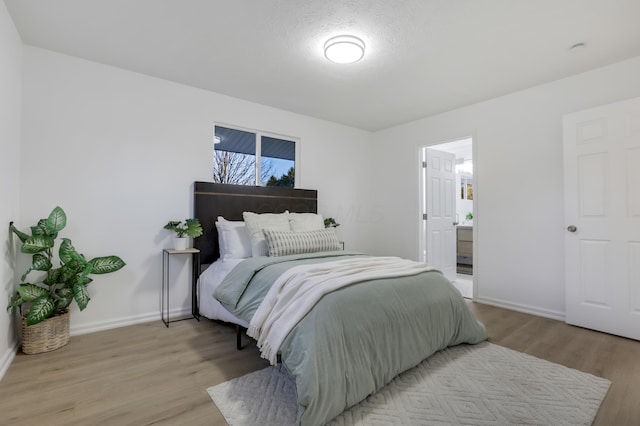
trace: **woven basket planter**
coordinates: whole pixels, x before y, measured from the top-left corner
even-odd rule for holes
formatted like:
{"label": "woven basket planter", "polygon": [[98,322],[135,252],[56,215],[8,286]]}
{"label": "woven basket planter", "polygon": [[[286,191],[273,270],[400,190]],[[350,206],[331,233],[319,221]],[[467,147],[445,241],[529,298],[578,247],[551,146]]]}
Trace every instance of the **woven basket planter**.
{"label": "woven basket planter", "polygon": [[52,351],[61,347],[67,344],[69,339],[70,315],[68,311],[67,313],[51,317],[37,324],[29,326],[26,325],[26,318],[22,316],[22,351],[26,354],[37,354]]}

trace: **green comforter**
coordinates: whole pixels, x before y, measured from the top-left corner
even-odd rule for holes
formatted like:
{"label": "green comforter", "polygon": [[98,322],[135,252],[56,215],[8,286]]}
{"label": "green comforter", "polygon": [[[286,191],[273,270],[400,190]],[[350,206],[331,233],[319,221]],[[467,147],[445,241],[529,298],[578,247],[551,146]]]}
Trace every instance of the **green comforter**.
{"label": "green comforter", "polygon": [[[290,333],[281,347],[281,362],[295,378],[299,405],[298,420],[301,425],[321,425],[378,390],[400,373],[414,366],[437,351],[449,346],[465,343],[476,344],[486,339],[485,327],[473,317],[460,294],[440,272],[431,271],[408,277],[372,280],[354,284],[324,296]],[[270,286],[284,270],[297,265],[337,260],[340,256],[358,256],[358,253],[340,251],[281,257],[258,257],[245,260],[233,269],[218,288],[214,295],[227,309],[238,317],[249,322]]]}

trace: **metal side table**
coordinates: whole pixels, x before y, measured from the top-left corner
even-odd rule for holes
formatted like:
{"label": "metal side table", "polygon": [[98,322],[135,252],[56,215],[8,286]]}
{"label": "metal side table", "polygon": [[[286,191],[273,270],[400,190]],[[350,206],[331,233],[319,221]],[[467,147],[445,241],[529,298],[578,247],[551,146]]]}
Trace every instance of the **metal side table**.
{"label": "metal side table", "polygon": [[[161,319],[168,328],[170,323],[179,321],[192,319],[194,318],[199,321],[199,315],[197,287],[197,283],[200,267],[200,250],[193,248],[189,248],[184,250],[163,249],[163,277],[162,284],[161,307]],[[175,320],[169,320],[169,310],[170,306],[169,301],[170,290],[169,286],[170,268],[170,256],[180,254],[192,254],[192,316]]]}

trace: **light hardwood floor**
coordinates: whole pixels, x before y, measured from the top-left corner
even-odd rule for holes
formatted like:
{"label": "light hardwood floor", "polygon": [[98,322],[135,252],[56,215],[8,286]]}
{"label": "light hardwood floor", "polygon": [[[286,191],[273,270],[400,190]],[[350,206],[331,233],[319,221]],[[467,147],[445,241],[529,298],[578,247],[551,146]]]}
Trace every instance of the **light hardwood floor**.
{"label": "light hardwood floor", "polygon": [[[192,425],[226,425],[225,421],[207,394],[206,388],[267,366],[252,342],[246,338],[246,347],[241,351],[235,351],[235,329],[231,326],[203,319],[200,323],[193,320],[172,323],[168,330],[160,321],[72,337],[68,346],[47,354],[27,355],[19,353],[0,384],[0,425]],[[609,379],[613,383],[594,422],[598,426],[640,424],[640,342],[570,326],[561,322],[480,304],[468,302],[475,314],[487,326],[490,342]]]}

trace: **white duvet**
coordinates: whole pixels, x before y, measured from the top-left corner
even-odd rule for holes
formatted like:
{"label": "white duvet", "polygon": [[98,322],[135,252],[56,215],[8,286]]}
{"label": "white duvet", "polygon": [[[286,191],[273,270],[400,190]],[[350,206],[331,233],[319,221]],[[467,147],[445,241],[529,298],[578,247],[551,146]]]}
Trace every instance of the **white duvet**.
{"label": "white duvet", "polygon": [[201,315],[209,319],[218,320],[240,325],[245,328],[249,326],[247,322],[237,317],[224,308],[213,296],[214,292],[226,276],[243,259],[230,259],[225,261],[218,259],[202,272],[198,280],[199,310]]}

